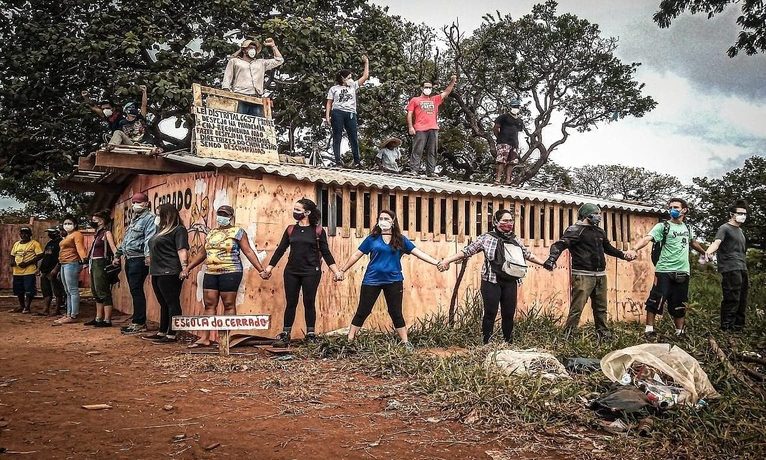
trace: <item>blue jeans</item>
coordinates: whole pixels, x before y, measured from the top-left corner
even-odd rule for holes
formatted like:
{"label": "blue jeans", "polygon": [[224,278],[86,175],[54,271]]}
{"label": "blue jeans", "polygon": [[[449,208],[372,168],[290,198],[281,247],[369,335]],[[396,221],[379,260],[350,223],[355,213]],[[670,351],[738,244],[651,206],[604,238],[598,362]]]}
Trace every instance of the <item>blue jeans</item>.
{"label": "blue jeans", "polygon": [[260,117],[264,117],[264,113],[263,106],[259,104],[253,104],[245,102],[240,101],[238,104],[237,112],[241,114],[246,114]]}
{"label": "blue jeans", "polygon": [[149,273],[149,267],[145,265],[145,257],[136,257],[134,258],[127,258],[125,271],[133,304],[133,314],[132,323],[143,325],[146,323],[146,296],[144,290],[144,283]]}
{"label": "blue jeans", "polygon": [[79,278],[82,267],[79,262],[61,264],[60,273],[61,278],[65,291],[67,299],[66,306],[67,311],[66,315],[75,319],[79,313],[80,301],[79,282]]}
{"label": "blue jeans", "polygon": [[357,125],[357,114],[352,112],[348,112],[340,110],[332,110],[331,115],[331,121],[333,141],[333,152],[335,157],[336,165],[341,163],[340,147],[344,128],[345,128],[354,159],[354,163],[359,163],[360,159],[358,142]]}

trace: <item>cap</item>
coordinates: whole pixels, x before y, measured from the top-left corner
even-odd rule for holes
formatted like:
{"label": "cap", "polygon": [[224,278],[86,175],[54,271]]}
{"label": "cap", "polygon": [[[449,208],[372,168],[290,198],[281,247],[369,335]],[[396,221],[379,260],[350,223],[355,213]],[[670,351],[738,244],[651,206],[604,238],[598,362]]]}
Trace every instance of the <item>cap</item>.
{"label": "cap", "polygon": [[31,236],[32,232],[32,229],[29,227],[21,227],[19,231],[21,233],[29,233]]}
{"label": "cap", "polygon": [[141,192],[137,192],[132,195],[131,202],[136,203],[144,203],[149,201],[149,200],[146,194]]}
{"label": "cap", "polygon": [[402,144],[402,140],[398,138],[394,137],[391,137],[387,139],[380,143],[380,148],[385,148],[388,144],[393,142],[396,143],[395,147],[397,147],[401,145]]}
{"label": "cap", "polygon": [[592,203],[585,203],[579,208],[578,213],[578,218],[584,218],[595,213],[600,213],[600,208],[596,205]]}
{"label": "cap", "polygon": [[227,205],[223,205],[218,208],[216,213],[217,215],[224,214],[230,217],[234,217],[234,210],[231,206]]}

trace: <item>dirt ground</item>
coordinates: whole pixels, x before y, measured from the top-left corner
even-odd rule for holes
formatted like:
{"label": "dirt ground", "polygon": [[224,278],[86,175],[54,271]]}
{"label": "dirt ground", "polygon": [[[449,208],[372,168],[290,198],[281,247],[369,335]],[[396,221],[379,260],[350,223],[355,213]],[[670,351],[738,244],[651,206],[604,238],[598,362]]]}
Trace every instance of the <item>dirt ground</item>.
{"label": "dirt ground", "polygon": [[[142,459],[157,458],[194,459],[221,458],[310,459],[440,459],[566,458],[546,448],[520,449],[520,433],[483,433],[431,409],[426,398],[409,395],[401,389],[407,382],[375,379],[344,369],[342,361],[300,360],[277,362],[265,352],[250,347],[233,349],[257,354],[230,358],[227,363],[237,369],[233,372],[211,371],[188,364],[197,362],[218,363],[221,357],[206,355],[189,355],[184,344],[156,345],[134,336],[121,336],[117,327],[95,329],[76,324],[53,327],[49,318],[11,313],[14,298],[0,298],[0,325],[4,338],[0,345],[0,450],[7,449],[6,456],[47,459],[120,458]],[[82,405],[108,404],[111,410],[85,410]],[[93,304],[85,301],[83,318],[92,318]],[[247,359],[251,366],[237,365]]]}

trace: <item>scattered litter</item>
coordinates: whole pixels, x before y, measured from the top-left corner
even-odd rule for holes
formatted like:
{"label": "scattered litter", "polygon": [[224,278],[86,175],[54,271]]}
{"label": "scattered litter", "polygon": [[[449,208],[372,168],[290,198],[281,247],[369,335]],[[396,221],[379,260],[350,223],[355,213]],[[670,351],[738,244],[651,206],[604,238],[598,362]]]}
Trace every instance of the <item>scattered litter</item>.
{"label": "scattered litter", "polygon": [[646,417],[639,421],[637,429],[640,436],[645,437],[651,437],[654,426],[654,417]]}
{"label": "scattered litter", "polygon": [[464,418],[463,423],[468,424],[472,424],[477,423],[480,419],[480,418],[476,409],[474,409]]}
{"label": "scattered litter", "polygon": [[164,407],[163,405],[163,410],[168,411],[170,411],[174,409],[174,406],[170,405],[165,405]]}
{"label": "scattered litter", "polygon": [[441,422],[441,419],[434,417],[430,417],[426,419],[426,422],[431,423],[437,423]]}
{"label": "scattered litter", "polygon": [[600,370],[600,360],[593,358],[586,358],[576,357],[574,358],[567,358],[565,362],[565,366],[566,370],[572,373],[580,373],[585,374],[595,372]]}
{"label": "scattered litter", "polygon": [[105,404],[94,404],[90,405],[86,405],[80,406],[84,409],[89,410],[102,410],[111,409],[112,407],[111,405]]}
{"label": "scattered litter", "polygon": [[220,444],[222,443],[216,442],[204,447],[205,450],[207,451],[211,451],[215,449],[220,446],[222,445]]}
{"label": "scattered litter", "polygon": [[624,433],[628,431],[632,427],[626,423],[621,419],[616,419],[611,422],[605,421],[601,422],[601,426],[607,431],[617,434]]}
{"label": "scattered litter", "polygon": [[513,460],[518,457],[512,456],[508,453],[503,452],[499,451],[485,451],[485,454],[492,460]]}
{"label": "scattered litter", "polygon": [[344,328],[337,329],[326,333],[323,335],[328,336],[347,336],[349,332],[349,328],[348,327],[344,327]]}
{"label": "scattered litter", "polygon": [[368,442],[368,447],[376,447],[380,445],[380,440],[376,441],[373,442],[369,443]]}
{"label": "scattered litter", "polygon": [[99,351],[90,351],[86,352],[86,355],[98,355],[103,354]]}
{"label": "scattered litter", "polygon": [[190,376],[187,374],[179,374],[178,377],[181,378],[187,378]]}
{"label": "scattered litter", "polygon": [[530,349],[526,350],[501,350],[489,353],[485,361],[485,367],[488,369],[495,367],[509,375],[540,375],[544,378],[551,380],[559,378],[571,378],[568,374],[565,367],[550,353],[537,351],[536,349]]}
{"label": "scattered litter", "polygon": [[388,411],[391,410],[397,410],[402,408],[403,404],[397,400],[393,399],[389,400],[384,410]]}
{"label": "scattered litter", "polygon": [[0,387],[7,387],[14,382],[18,381],[20,379],[7,379],[0,383]]}
{"label": "scattered litter", "polygon": [[186,440],[187,438],[186,434],[178,434],[173,437],[173,441],[171,442],[176,443],[181,442]]}
{"label": "scattered litter", "polygon": [[204,388],[200,388],[199,391],[200,391],[207,394],[208,392],[209,394],[212,390]]}
{"label": "scattered litter", "polygon": [[276,356],[271,360],[278,361],[289,361],[295,359],[295,358],[293,355],[289,354],[283,354],[285,355],[280,355]]}
{"label": "scattered litter", "polygon": [[596,412],[600,417],[610,421],[632,415],[648,415],[651,405],[647,397],[642,391],[635,387],[631,386],[619,386],[609,392],[604,396],[595,400],[590,404],[590,408]]}

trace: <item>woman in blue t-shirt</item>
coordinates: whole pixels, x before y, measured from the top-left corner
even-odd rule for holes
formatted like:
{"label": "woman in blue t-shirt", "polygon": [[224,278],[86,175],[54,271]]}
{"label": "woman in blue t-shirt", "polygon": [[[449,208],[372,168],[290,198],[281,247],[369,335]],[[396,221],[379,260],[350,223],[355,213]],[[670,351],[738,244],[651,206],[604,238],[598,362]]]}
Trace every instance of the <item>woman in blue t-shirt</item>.
{"label": "woman in blue t-shirt", "polygon": [[405,322],[402,312],[403,286],[403,278],[401,260],[402,254],[411,254],[433,265],[437,265],[439,261],[420,250],[406,237],[402,235],[396,216],[392,211],[384,210],[379,213],[378,221],[367,238],[361,244],[358,249],[342,267],[335,279],[339,281],[345,278],[344,272],[351,268],[363,255],[370,254],[370,260],[361,285],[358,307],[349,329],[348,340],[352,341],[370,314],[374,305],[382,291],[386,300],[389,314],[393,321],[394,327],[403,344],[409,351],[414,347],[408,340]]}

